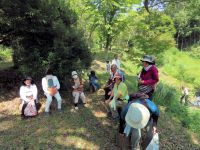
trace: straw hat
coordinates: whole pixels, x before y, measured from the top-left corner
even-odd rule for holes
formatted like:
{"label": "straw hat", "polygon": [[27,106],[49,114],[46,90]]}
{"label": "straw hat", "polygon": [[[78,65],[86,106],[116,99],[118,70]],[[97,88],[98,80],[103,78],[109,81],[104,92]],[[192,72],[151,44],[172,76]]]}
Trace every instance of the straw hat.
{"label": "straw hat", "polygon": [[127,124],[134,128],[139,129],[140,129],[144,128],[147,124],[149,120],[150,116],[150,113],[148,109],[143,105],[139,103],[132,103],[129,108],[125,118]]}

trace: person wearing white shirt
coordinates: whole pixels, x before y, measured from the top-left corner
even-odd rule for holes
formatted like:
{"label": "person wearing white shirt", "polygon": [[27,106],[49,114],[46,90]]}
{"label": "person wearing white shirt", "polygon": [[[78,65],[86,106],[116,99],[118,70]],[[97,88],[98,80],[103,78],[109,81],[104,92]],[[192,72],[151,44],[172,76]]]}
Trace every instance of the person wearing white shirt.
{"label": "person wearing white shirt", "polygon": [[44,93],[45,94],[47,98],[45,106],[45,113],[47,117],[49,114],[49,110],[52,100],[53,95],[56,98],[58,105],[57,104],[58,108],[58,111],[61,112],[62,112],[61,109],[62,98],[61,97],[58,90],[60,89],[60,84],[57,77],[53,75],[51,70],[49,70],[51,69],[47,70],[46,76],[42,78],[42,86]]}
{"label": "person wearing white shirt", "polygon": [[182,95],[180,99],[180,103],[184,103],[183,102],[184,99],[185,105],[188,105],[189,101],[188,100],[189,95],[189,91],[187,87],[182,86],[181,88],[182,90]]}
{"label": "person wearing white shirt", "polygon": [[112,61],[112,65],[115,64],[120,71],[120,67],[121,63],[119,59],[118,60],[118,55],[116,54],[115,53],[114,58]]}
{"label": "person wearing white shirt", "polygon": [[33,81],[31,77],[28,77],[24,78],[24,79],[22,83],[22,87],[21,85],[19,93],[20,97],[20,98],[22,101],[22,105],[21,116],[24,117],[28,114],[26,114],[25,116],[24,111],[29,103],[31,102],[31,104],[34,108],[34,112],[33,114],[29,114],[29,116],[33,116],[37,115],[36,105],[36,101],[38,101],[37,94],[38,96],[38,91],[36,86],[37,85],[33,84]]}

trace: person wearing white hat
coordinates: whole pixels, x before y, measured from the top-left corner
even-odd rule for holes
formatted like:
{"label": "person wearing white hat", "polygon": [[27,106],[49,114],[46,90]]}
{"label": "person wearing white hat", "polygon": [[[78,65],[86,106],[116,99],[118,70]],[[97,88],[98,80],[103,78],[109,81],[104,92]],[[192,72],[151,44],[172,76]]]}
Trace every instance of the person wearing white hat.
{"label": "person wearing white hat", "polygon": [[61,109],[62,99],[59,92],[60,86],[60,84],[57,77],[53,75],[53,71],[50,69],[48,69],[46,73],[46,76],[42,78],[42,86],[44,93],[45,94],[47,98],[45,106],[45,115],[48,116],[49,116],[49,110],[52,100],[53,95],[56,98],[58,105],[57,104],[58,108],[58,110],[61,114],[62,110]]}
{"label": "person wearing white hat", "polygon": [[145,149],[148,145],[153,137],[153,136],[157,131],[157,123],[159,115],[159,111],[157,106],[151,101],[148,99],[139,99],[128,103],[123,109],[121,113],[120,119],[124,120],[126,123],[123,133],[125,133],[127,137],[131,132],[131,145],[132,149],[137,149],[139,146],[141,135],[141,129],[145,128],[147,135],[145,136],[145,140],[142,142],[141,147]]}
{"label": "person wearing white hat", "polygon": [[76,71],[72,71],[72,75],[71,73],[73,79],[74,85],[72,87],[73,89],[72,94],[74,98],[74,104],[75,110],[78,110],[78,101],[80,97],[84,105],[86,104],[85,95],[83,91],[84,90],[83,85]]}
{"label": "person wearing white hat", "polygon": [[111,64],[115,64],[120,71],[120,66],[121,64],[120,59],[119,59],[117,54],[115,54],[114,57],[114,59],[113,59]]}
{"label": "person wearing white hat", "polygon": [[143,64],[143,68],[141,72],[138,76],[138,91],[146,94],[149,96],[150,100],[152,100],[153,94],[155,90],[156,85],[158,82],[159,81],[158,70],[155,65],[155,61],[153,57],[148,55],[145,55],[141,60],[141,61]]}

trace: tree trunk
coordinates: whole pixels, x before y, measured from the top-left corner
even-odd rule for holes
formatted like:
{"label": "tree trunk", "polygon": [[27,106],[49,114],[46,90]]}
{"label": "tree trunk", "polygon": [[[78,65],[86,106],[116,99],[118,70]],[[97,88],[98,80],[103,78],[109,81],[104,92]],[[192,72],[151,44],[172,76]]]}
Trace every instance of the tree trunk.
{"label": "tree trunk", "polygon": [[178,30],[177,35],[176,41],[177,47],[177,48],[181,48],[180,47],[179,39],[180,35]]}
{"label": "tree trunk", "polygon": [[106,51],[110,50],[110,47],[112,39],[110,35],[111,34],[107,34],[106,38],[106,42],[105,49]]}
{"label": "tree trunk", "polygon": [[181,37],[181,52],[183,48],[183,37]]}

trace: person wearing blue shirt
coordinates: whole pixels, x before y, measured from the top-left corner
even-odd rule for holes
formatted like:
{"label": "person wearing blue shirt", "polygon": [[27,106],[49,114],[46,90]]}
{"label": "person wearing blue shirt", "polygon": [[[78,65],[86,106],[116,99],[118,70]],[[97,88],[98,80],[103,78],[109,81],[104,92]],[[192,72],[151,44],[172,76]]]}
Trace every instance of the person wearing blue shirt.
{"label": "person wearing blue shirt", "polygon": [[96,75],[95,71],[91,71],[90,75],[89,76],[89,80],[90,88],[92,91],[93,92],[97,91],[98,90],[100,86],[99,87],[98,79]]}

